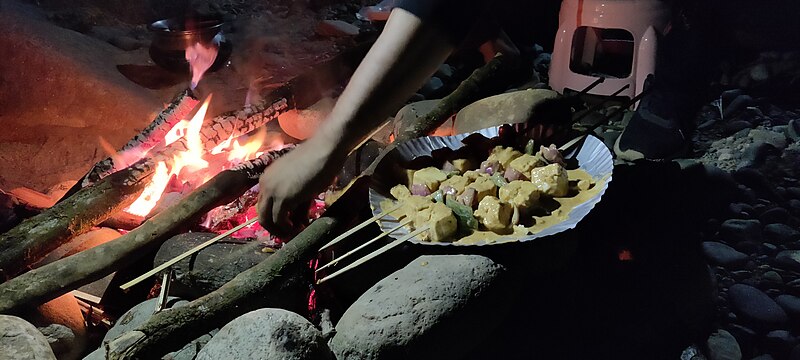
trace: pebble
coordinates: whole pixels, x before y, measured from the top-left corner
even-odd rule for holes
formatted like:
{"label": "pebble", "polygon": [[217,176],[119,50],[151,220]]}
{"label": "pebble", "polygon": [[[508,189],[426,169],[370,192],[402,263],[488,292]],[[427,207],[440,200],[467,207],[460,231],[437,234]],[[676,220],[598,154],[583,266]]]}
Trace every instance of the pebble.
{"label": "pebble", "polygon": [[441,64],[434,75],[440,78],[444,79],[448,79],[452,78],[454,74],[454,70],[453,67],[447,64]]}
{"label": "pebble", "polygon": [[743,353],[751,353],[751,349],[752,349],[756,340],[757,336],[756,332],[749,328],[735,323],[730,323],[726,328],[729,333],[735,337]]}
{"label": "pebble", "polygon": [[419,88],[419,93],[428,98],[437,97],[438,93],[444,86],[444,82],[439,78],[433,75],[429,80],[420,90]]}
{"label": "pebble", "polygon": [[800,272],[800,250],[786,250],[778,253],[775,259],[776,264],[788,270]]}
{"label": "pebble", "polygon": [[732,216],[733,216],[739,219],[747,219],[751,218],[754,213],[754,208],[750,205],[746,203],[731,203],[728,208]]}
{"label": "pebble", "polygon": [[789,122],[786,131],[786,136],[793,141],[800,141],[800,122],[798,119],[794,119],[790,121]]}
{"label": "pebble", "polygon": [[763,350],[780,358],[785,358],[798,343],[797,339],[788,331],[784,330],[775,330],[766,334],[762,342]]}
{"label": "pebble", "polygon": [[788,360],[800,360],[800,345],[798,345],[793,348],[788,357]]}
{"label": "pebble", "polygon": [[726,242],[734,244],[745,240],[760,241],[760,233],[761,223],[757,220],[733,219],[729,219],[722,223],[719,232],[721,238]]}
{"label": "pebble", "polygon": [[800,199],[800,187],[790,187],[786,189],[787,195],[794,199]]}
{"label": "pebble", "polygon": [[778,287],[783,285],[783,280],[782,278],[777,272],[773,271],[766,271],[762,276],[762,280],[768,288],[769,287]]}
{"label": "pebble", "polygon": [[723,114],[723,119],[729,119],[739,112],[742,111],[754,103],[754,99],[750,96],[745,94],[742,94],[735,97],[728,105],[724,107]]}
{"label": "pebble", "polygon": [[796,296],[800,296],[800,279],[796,279],[786,283],[786,292],[792,294]]}
{"label": "pebble", "polygon": [[784,224],[788,221],[789,217],[789,213],[786,209],[779,207],[775,207],[765,211],[760,215],[759,220],[764,224],[774,224],[779,223]]}
{"label": "pebble", "polygon": [[775,300],[785,311],[790,317],[799,321],[800,321],[800,297],[789,295],[780,295]]}
{"label": "pebble", "polygon": [[736,133],[742,130],[749,129],[753,126],[750,122],[742,120],[737,120],[725,124],[724,128],[727,134],[732,134]]}
{"label": "pebble", "polygon": [[789,206],[792,211],[796,214],[800,214],[800,200],[798,199],[791,199],[789,202]]}
{"label": "pebble", "polygon": [[771,241],[778,244],[782,244],[794,241],[800,239],[800,232],[789,226],[785,224],[779,223],[773,223],[765,226],[763,232],[766,239],[773,240]]}
{"label": "pebble", "polygon": [[743,318],[751,323],[756,329],[767,330],[772,330],[784,324],[788,321],[787,315],[780,306],[765,293],[752,286],[740,284],[734,284],[728,291],[730,303],[735,312]]}
{"label": "pebble", "polygon": [[748,258],[747,254],[742,253],[727,245],[717,242],[702,242],[702,248],[703,252],[712,264],[733,268],[740,268],[747,262]]}
{"label": "pebble", "polygon": [[753,360],[774,360],[774,359],[771,355],[767,354],[763,354],[750,359]]}
{"label": "pebble", "polygon": [[781,150],[785,148],[787,144],[786,137],[784,134],[777,132],[769,130],[761,129],[753,129],[749,132],[748,136],[753,139],[754,142],[762,142],[773,146],[776,148]]}
{"label": "pebble", "polygon": [[728,331],[719,329],[711,334],[707,340],[708,358],[710,360],[742,360],[742,355],[741,350],[737,341]]}

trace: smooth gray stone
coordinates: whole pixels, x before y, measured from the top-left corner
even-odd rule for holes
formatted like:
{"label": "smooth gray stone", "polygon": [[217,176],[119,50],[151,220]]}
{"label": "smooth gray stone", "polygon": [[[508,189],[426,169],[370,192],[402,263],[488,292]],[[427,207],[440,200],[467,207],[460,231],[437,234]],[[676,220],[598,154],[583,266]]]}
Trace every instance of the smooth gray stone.
{"label": "smooth gray stone", "polygon": [[787,323],[788,318],[784,310],[773,300],[768,295],[756,288],[748,285],[740,284],[735,284],[729,288],[728,295],[731,306],[736,314],[749,321],[756,330],[770,330],[775,329]]}
{"label": "smooth gray stone", "polygon": [[281,309],[266,308],[253,311],[238,317],[223,327],[205,346],[197,355],[196,360],[211,360],[226,359],[249,360],[302,360],[331,359],[332,355],[325,342],[320,331],[306,319],[295,313]]}
{"label": "smooth gray stone", "polygon": [[730,246],[717,242],[702,242],[702,248],[703,252],[712,264],[717,265],[734,268],[741,268],[747,261],[749,257],[745,254],[736,250]]}
{"label": "smooth gray stone", "polygon": [[5,359],[24,360],[57,360],[46,338],[36,327],[19,317],[6,315],[0,315],[0,357]]}
{"label": "smooth gray stone", "polygon": [[514,295],[514,285],[504,267],[483,256],[471,255],[441,255],[437,256],[421,256],[406,266],[378,282],[361,296],[344,314],[336,326],[337,333],[329,343],[338,360],[355,359],[454,359],[463,357],[495,328],[510,309],[499,305]]}

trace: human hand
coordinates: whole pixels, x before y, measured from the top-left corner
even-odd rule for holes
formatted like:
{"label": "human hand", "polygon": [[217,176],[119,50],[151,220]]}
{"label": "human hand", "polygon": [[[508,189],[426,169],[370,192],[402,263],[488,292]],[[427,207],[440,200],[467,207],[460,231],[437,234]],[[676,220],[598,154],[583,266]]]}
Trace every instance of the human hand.
{"label": "human hand", "polygon": [[293,150],[270,165],[260,177],[259,186],[259,196],[257,206],[260,224],[271,233],[278,236],[291,236],[299,225],[291,219],[304,218],[307,211],[307,205],[314,195],[324,190],[330,184],[344,160],[339,159],[328,146],[313,144],[313,138],[307,142],[299,145]]}

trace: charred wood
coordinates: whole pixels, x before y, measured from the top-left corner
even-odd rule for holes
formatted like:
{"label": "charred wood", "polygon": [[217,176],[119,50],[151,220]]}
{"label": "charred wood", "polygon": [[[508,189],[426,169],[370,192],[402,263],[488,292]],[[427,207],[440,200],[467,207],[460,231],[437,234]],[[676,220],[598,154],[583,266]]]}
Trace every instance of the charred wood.
{"label": "charred wood", "polygon": [[[173,127],[190,113],[199,102],[188,89],[183,91],[170,101],[165,109],[159,113],[150,125],[126,143],[119,152],[118,158],[128,158],[137,154],[143,154],[163,142],[164,137]],[[126,167],[130,164],[123,164],[115,163],[111,156],[95,164],[84,177],[77,182],[59,201],[60,202],[72,195],[80,189],[88,186],[98,181],[109,174]]]}
{"label": "charred wood", "polygon": [[92,186],[82,189],[69,199],[54,206],[26,220],[0,236],[0,274],[6,280],[24,271],[26,266],[40,260],[50,252],[74,237],[88,231],[133,202],[141,194],[153,173],[153,167],[148,163],[143,161],[115,174]]}
{"label": "charred wood", "polygon": [[[223,171],[188,195],[185,199],[154,216],[139,227],[112,241],[30,271],[0,285],[0,313],[7,313],[28,306],[38,305],[105,276],[133,262],[144,253],[143,249],[157,246],[174,234],[215,207],[229,203],[256,184],[261,173],[273,160],[291,150],[293,146],[281,150],[269,152],[256,159],[245,162],[231,169]],[[65,202],[73,202],[72,197]]]}

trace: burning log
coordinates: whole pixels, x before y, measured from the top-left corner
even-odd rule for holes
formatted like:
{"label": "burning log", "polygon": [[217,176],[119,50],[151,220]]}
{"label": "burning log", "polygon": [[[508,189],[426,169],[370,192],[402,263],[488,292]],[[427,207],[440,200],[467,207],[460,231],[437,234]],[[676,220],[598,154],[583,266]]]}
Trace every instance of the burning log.
{"label": "burning log", "polygon": [[477,69],[450,94],[442,99],[434,109],[424,117],[402,128],[396,138],[400,141],[426,135],[432,132],[451,116],[466,106],[482,98],[500,93],[508,87],[518,77],[521,70],[518,59],[505,55],[498,55],[482,67]]}
{"label": "burning log", "polygon": [[[95,165],[62,199],[66,199],[79,189],[94,183],[125,166],[125,163],[115,163],[114,158],[124,159],[127,154],[134,154],[138,153],[140,158],[145,152],[150,151],[147,156],[155,163],[159,161],[171,161],[175,154],[187,150],[188,146],[185,137],[164,147],[164,136],[179,122],[187,116],[190,110],[199,102],[188,94],[188,90],[170,103],[169,107],[157,117],[156,121],[144,131],[129,142],[117,156],[103,160]],[[289,109],[287,98],[281,97],[274,101],[247,106],[240,110],[225,113],[214,118],[206,123],[200,133],[200,139],[206,151],[210,151],[230,138],[235,138],[248,133],[264,125]],[[188,104],[192,105],[188,111],[184,111]]]}
{"label": "burning log", "polygon": [[[165,109],[159,113],[151,124],[124,145],[117,156],[107,158],[95,164],[84,177],[77,182],[59,201],[63,201],[81,189],[95,183],[109,174],[123,168],[129,164],[119,164],[120,160],[135,155],[135,162],[145,153],[153,148],[163,141],[165,135],[179,122],[186,117],[199,102],[189,90],[185,90],[172,99]],[[118,159],[116,164],[114,158]]]}
{"label": "burning log", "polygon": [[69,199],[57,204],[37,215],[25,220],[17,226],[0,236],[0,275],[6,279],[23,272],[26,266],[40,260],[50,252],[74,237],[88,231],[133,202],[145,188],[153,171],[152,166],[146,162],[139,162],[123,171],[118,172],[92,186],[82,189]]}
{"label": "burning log", "polygon": [[[291,150],[293,146],[283,149],[266,153],[257,158],[220,173],[188,195],[185,199],[156,215],[134,230],[110,242],[40,267],[0,285],[0,313],[6,313],[17,310],[25,306],[40,304],[105,276],[120,268],[133,262],[143,254],[142,248],[157,246],[183,227],[189,222],[197,219],[215,207],[229,203],[256,184],[261,173],[273,160]],[[77,199],[69,198],[64,204],[71,203]],[[108,178],[116,178],[115,174]]]}

